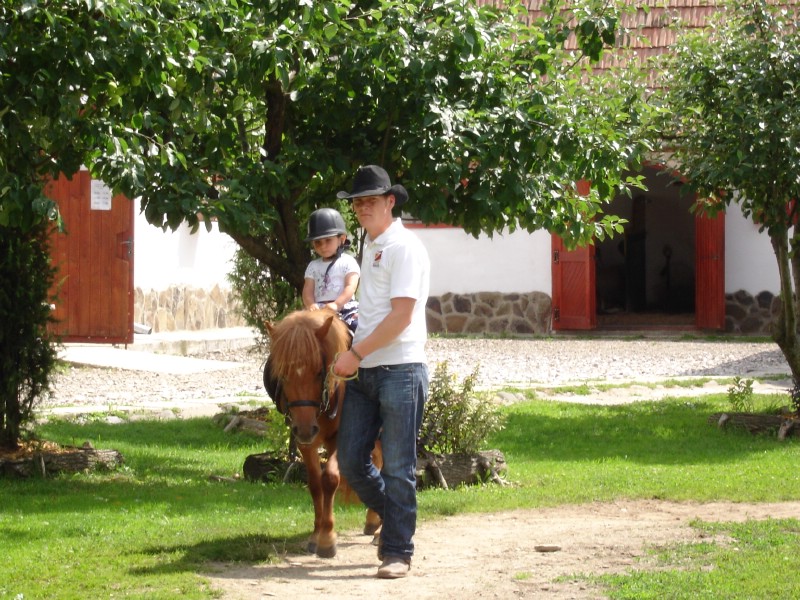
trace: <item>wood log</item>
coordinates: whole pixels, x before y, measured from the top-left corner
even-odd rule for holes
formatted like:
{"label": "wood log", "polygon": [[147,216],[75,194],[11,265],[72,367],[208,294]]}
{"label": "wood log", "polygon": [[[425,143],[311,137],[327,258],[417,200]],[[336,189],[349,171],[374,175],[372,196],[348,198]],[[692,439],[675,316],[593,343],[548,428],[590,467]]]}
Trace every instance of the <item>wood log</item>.
{"label": "wood log", "polygon": [[254,412],[252,413],[241,413],[237,414],[225,413],[216,414],[212,419],[215,424],[223,426],[223,430],[227,433],[234,431],[242,431],[262,436],[266,435],[269,428],[268,424],[262,418],[256,418],[247,415],[252,414],[256,417],[259,415]]}
{"label": "wood log", "polygon": [[33,475],[47,476],[63,473],[71,473],[101,470],[112,470],[125,462],[122,456],[117,450],[99,450],[89,447],[64,449],[57,452],[38,452],[29,457],[11,460],[0,460],[0,473],[20,477],[29,477]]}
{"label": "wood log", "polygon": [[786,439],[787,436],[791,435],[795,428],[797,421],[793,419],[786,419],[781,425],[778,432],[778,439],[782,441]]}
{"label": "wood log", "polygon": [[283,458],[266,453],[247,455],[243,467],[243,475],[246,480],[254,482],[277,482],[275,481],[305,483],[307,479],[306,469],[302,461],[288,461]]}
{"label": "wood log", "polygon": [[[500,450],[494,449],[471,454],[430,455],[418,458],[416,472],[418,489],[433,487],[441,487],[445,489],[451,489],[460,485],[472,485],[489,481],[502,485],[507,484],[500,475],[507,471],[507,465],[503,454]],[[307,479],[306,469],[302,461],[289,461],[268,453],[247,455],[243,467],[244,479],[255,482],[273,482],[277,481],[305,483]]]}
{"label": "wood log", "polygon": [[[446,490],[448,490],[449,486],[446,479],[443,474],[436,455],[427,452],[421,459],[418,459],[418,472],[420,462],[424,463],[424,473],[432,476],[434,481],[441,487]],[[420,487],[419,482],[419,476],[417,487]]]}
{"label": "wood log", "polygon": [[233,416],[228,422],[226,426],[225,426],[223,430],[226,434],[230,432],[238,427],[240,420],[240,416]]}
{"label": "wood log", "polygon": [[733,413],[714,413],[708,417],[708,422],[721,428],[725,428],[730,426],[740,428],[754,434],[777,432],[779,439],[785,439],[787,435],[800,436],[800,428],[794,427],[795,419],[782,414]]}
{"label": "wood log", "polygon": [[500,484],[505,484],[500,475],[508,469],[503,453],[497,449],[478,452],[474,454],[461,454],[431,455],[418,458],[417,465],[417,488],[422,489],[429,487],[438,486],[449,489],[463,485],[472,485],[488,481]]}

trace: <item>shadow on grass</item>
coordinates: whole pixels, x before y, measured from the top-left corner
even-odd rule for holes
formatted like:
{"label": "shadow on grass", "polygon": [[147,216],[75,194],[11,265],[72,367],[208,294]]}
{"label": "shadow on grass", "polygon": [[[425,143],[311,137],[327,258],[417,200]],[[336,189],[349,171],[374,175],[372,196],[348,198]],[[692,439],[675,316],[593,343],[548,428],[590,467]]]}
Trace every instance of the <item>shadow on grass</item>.
{"label": "shadow on grass", "polygon": [[141,575],[165,574],[197,571],[199,567],[212,562],[253,564],[268,562],[288,553],[302,553],[307,538],[307,534],[282,537],[257,534],[259,535],[244,535],[211,539],[189,544],[159,544],[138,550],[136,554],[144,554],[150,556],[156,564],[149,566],[132,569],[130,574]]}
{"label": "shadow on grass", "polygon": [[133,514],[145,511],[152,506],[162,507],[168,514],[183,514],[189,511],[209,508],[234,509],[244,503],[250,503],[264,509],[295,503],[304,506],[309,503],[308,493],[303,485],[251,483],[243,479],[236,481],[212,481],[212,476],[230,477],[240,472],[247,455],[269,450],[264,439],[240,433],[226,433],[208,418],[169,421],[141,421],[117,424],[93,422],[83,424],[67,421],[53,421],[37,429],[38,437],[68,445],[80,445],[88,439],[97,449],[117,449],[123,456],[124,464],[116,470],[90,474],[64,475],[51,479],[32,478],[24,480],[4,479],[3,483],[9,490],[16,489],[3,504],[24,514],[86,511],[101,514],[104,510],[127,511]]}
{"label": "shadow on grass", "polygon": [[[228,475],[240,470],[246,455],[265,451],[264,440],[246,435],[225,433],[208,419],[145,421],[124,424],[52,422],[41,428],[40,437],[78,445],[88,438],[98,448],[115,448],[125,456],[125,466],[117,472],[43,480],[11,482],[0,495],[5,509],[24,514],[50,514],[83,512],[101,514],[105,511],[122,511],[139,516],[149,511],[180,516],[196,512],[235,511],[246,505],[261,511],[281,510],[289,505],[311,510],[307,490],[301,485],[255,484],[244,481],[218,483],[209,481],[209,475]],[[593,463],[616,459],[647,466],[723,465],[792,448],[793,441],[779,442],[773,437],[723,431],[708,423],[708,416],[723,406],[721,401],[675,399],[616,406],[604,406],[535,401],[510,406],[505,427],[491,442],[514,461],[532,463],[540,462]]]}

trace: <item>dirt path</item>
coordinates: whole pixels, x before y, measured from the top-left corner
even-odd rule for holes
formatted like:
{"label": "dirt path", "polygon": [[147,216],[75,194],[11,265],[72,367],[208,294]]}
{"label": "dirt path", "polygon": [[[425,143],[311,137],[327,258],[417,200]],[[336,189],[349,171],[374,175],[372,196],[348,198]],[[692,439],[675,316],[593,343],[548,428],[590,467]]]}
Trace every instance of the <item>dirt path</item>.
{"label": "dirt path", "polygon": [[[559,600],[604,598],[602,591],[570,576],[574,574],[606,574],[647,567],[640,560],[649,548],[702,539],[699,533],[688,525],[694,518],[709,521],[742,521],[753,519],[800,517],[800,502],[761,504],[718,503],[702,504],[650,501],[632,501],[532,510],[522,510],[484,515],[461,515],[419,524],[415,541],[417,550],[410,575],[406,579],[390,581],[376,579],[377,559],[371,539],[355,532],[340,532],[338,557],[326,561],[309,555],[286,555],[280,564],[239,567],[222,566],[208,577],[225,600],[261,600],[266,598],[346,600],[362,598],[398,597],[415,599],[540,598]],[[559,551],[539,552],[537,546],[558,545]]]}
{"label": "dirt path", "polygon": [[[445,600],[526,598],[552,600],[592,600],[605,598],[602,590],[573,575],[600,575],[648,568],[647,549],[701,540],[701,534],[688,524],[695,519],[718,522],[800,517],[800,502],[757,504],[718,502],[705,504],[652,501],[629,501],[474,515],[461,515],[419,524],[415,539],[416,553],[409,577],[393,581],[375,579],[378,563],[371,539],[353,531],[340,532],[338,557],[327,561],[310,555],[288,554],[278,564],[243,567],[220,566],[219,571],[208,575],[224,600],[263,600],[268,598],[345,600],[392,597]],[[600,404],[615,404],[726,392],[729,385],[711,381],[699,387],[628,385],[602,390],[589,386],[588,393],[555,394],[539,389],[538,397],[561,401]],[[785,393],[788,381],[770,381],[754,385],[757,393]],[[536,546],[559,546],[558,552],[539,552]],[[498,401],[516,402],[516,396]]]}
{"label": "dirt path", "polygon": [[[689,525],[692,520],[725,521],[800,516],[800,502],[773,504],[684,504],[650,501],[634,501],[476,515],[462,515],[420,524],[415,539],[417,551],[409,578],[393,581],[375,579],[378,562],[370,539],[353,531],[339,532],[339,556],[328,561],[307,555],[287,554],[278,565],[220,566],[207,576],[225,600],[263,600],[268,598],[346,600],[398,597],[423,599],[526,598],[562,600],[603,598],[602,591],[570,575],[611,573],[646,567],[647,548],[701,539]],[[772,376],[754,386],[755,393],[785,393],[792,382],[773,378],[789,372],[777,346],[741,342],[715,343],[663,340],[565,339],[527,340],[437,338],[428,341],[430,365],[446,360],[461,379],[481,364],[481,385],[490,388],[510,386],[535,387],[539,398],[582,403],[615,404],[728,391],[731,382],[709,381],[700,388],[655,384],[670,379]],[[261,363],[241,351],[231,355],[215,353],[211,358],[242,362],[242,368],[173,375],[116,369],[111,378],[107,369],[77,368],[62,377],[53,410],[76,412],[115,409],[166,411],[164,418],[174,418],[174,409],[183,416],[216,415],[220,404],[239,402],[241,390],[249,390],[248,398],[265,397],[261,385]],[[558,391],[559,385],[591,382],[582,393]],[[517,393],[501,393],[497,401],[510,404],[525,398]],[[550,553],[536,552],[538,545],[558,545],[561,550]],[[619,383],[619,387],[598,386],[593,383]]]}

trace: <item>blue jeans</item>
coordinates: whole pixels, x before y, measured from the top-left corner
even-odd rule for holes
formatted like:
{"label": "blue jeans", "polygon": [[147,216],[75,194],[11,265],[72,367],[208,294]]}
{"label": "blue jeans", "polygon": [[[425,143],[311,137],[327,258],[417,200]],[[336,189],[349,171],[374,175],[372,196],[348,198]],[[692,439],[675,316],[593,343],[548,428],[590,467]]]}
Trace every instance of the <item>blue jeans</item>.
{"label": "blue jeans", "polygon": [[[358,378],[347,383],[338,435],[338,454],[340,471],[365,505],[378,513],[383,520],[381,543],[383,555],[410,559],[414,552],[413,537],[416,528],[417,508],[415,471],[416,467],[416,441],[428,392],[428,369],[425,363],[411,363],[358,369]],[[376,469],[370,455],[380,431],[384,463],[381,472]]]}

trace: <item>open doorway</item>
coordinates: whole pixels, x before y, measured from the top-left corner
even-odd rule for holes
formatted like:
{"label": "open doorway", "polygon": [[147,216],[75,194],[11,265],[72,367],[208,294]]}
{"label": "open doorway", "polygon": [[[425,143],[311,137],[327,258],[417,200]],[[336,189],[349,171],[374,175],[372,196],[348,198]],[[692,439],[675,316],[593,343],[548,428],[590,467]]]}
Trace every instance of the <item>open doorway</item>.
{"label": "open doorway", "polygon": [[633,197],[619,196],[606,208],[606,212],[626,219],[624,233],[602,241],[597,240],[595,254],[597,325],[599,329],[673,328],[690,329],[695,325],[695,290],[696,272],[695,249],[695,216],[689,211],[695,198],[681,195],[680,186],[651,166],[644,171],[647,192],[635,193]]}

